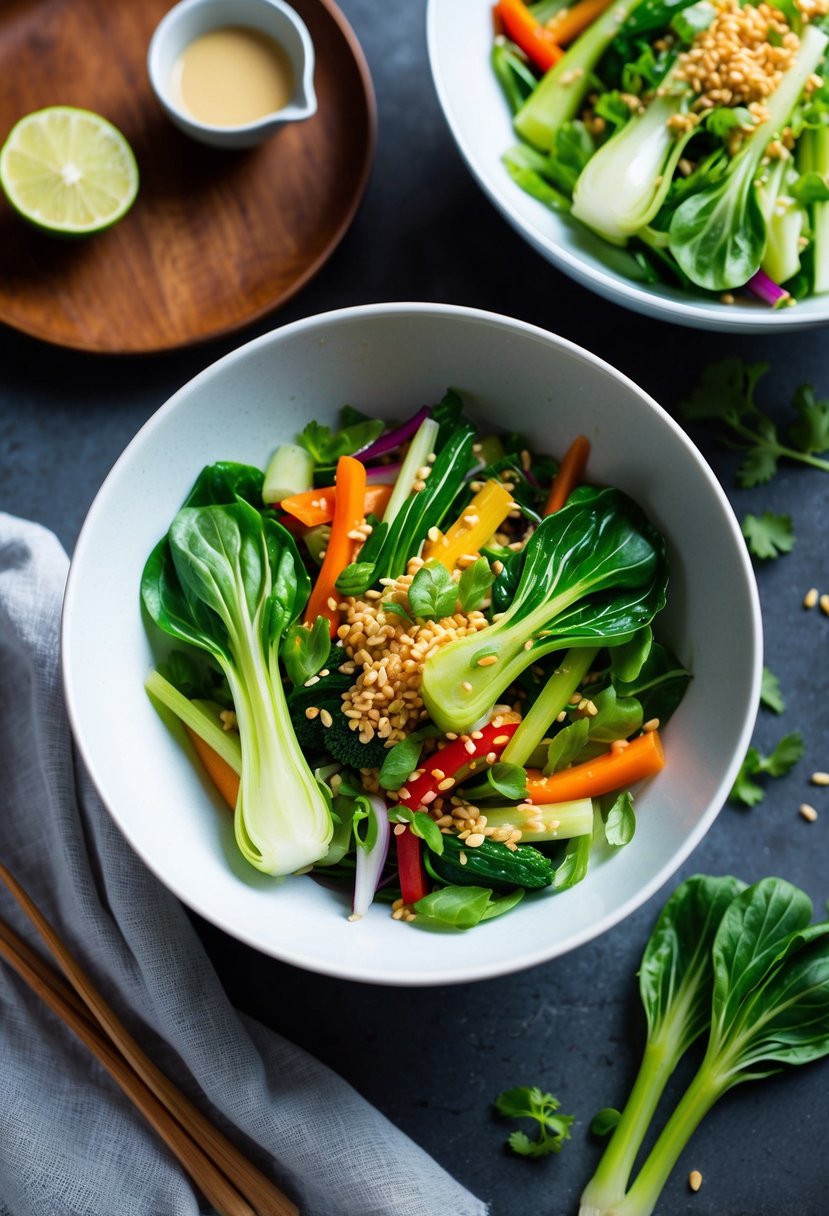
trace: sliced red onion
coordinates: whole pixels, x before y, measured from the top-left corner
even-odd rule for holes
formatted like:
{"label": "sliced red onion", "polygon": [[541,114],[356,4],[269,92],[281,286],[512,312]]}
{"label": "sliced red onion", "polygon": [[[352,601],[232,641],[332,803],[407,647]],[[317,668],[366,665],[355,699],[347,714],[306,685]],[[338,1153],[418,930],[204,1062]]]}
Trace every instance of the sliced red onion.
{"label": "sliced red onion", "polygon": [[373,824],[376,829],[376,836],[371,849],[367,848],[358,842],[356,852],[356,870],[351,919],[358,919],[364,916],[373,900],[389,849],[391,830],[386,802],[381,797],[374,795],[366,795]]}
{"label": "sliced red onion", "polygon": [[790,293],[778,284],[760,268],[746,284],[746,288],[765,304],[774,309],[793,302]]}
{"label": "sliced red onion", "polygon": [[430,407],[422,407],[415,415],[399,426],[381,436],[361,451],[354,453],[354,456],[362,462],[373,460],[394,450],[400,446],[414,435],[422,424],[430,415]]}
{"label": "sliced red onion", "polygon": [[396,481],[402,468],[402,464],[399,462],[371,466],[366,469],[366,478],[368,484],[377,484],[392,483]]}

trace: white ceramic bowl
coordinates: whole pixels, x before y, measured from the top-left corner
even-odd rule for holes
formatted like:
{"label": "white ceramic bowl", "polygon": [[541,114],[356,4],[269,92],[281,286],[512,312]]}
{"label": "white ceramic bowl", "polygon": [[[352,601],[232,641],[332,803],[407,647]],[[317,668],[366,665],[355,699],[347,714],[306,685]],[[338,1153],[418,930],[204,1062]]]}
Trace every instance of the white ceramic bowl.
{"label": "white ceramic bowl", "polygon": [[[307,28],[295,10],[281,0],[182,0],[164,16],[155,30],[148,49],[147,69],[151,85],[159,102],[174,125],[197,141],[220,148],[241,149],[255,146],[271,136],[285,123],[303,120],[312,116],[317,107],[313,78],[315,60],[313,43]],[[199,121],[180,106],[173,93],[172,85],[175,65],[180,55],[189,44],[206,33],[225,26],[246,26],[272,37],[287,53],[293,71],[294,87],[290,101],[286,106],[253,122],[232,126],[219,126]]]}
{"label": "white ceramic bowl", "polygon": [[[466,981],[507,973],[554,957],[594,937],[626,916],[664,884],[713,823],[749,742],[759,692],[761,631],[757,594],[746,548],[726,498],[706,463],[678,425],[635,385],[596,357],[543,330],[493,314],[435,304],[386,304],[348,309],[292,323],[240,348],[195,377],[153,416],[118,460],[88,513],[71,566],[63,620],[63,672],[71,721],[81,753],[111,814],[136,851],[167,886],[206,919],[267,954],[318,972],[376,983],[423,985]],[[375,905],[360,923],[348,922],[348,901],[304,876],[277,882],[250,868],[236,852],[230,816],[161,719],[142,688],[155,655],[139,609],[139,582],[145,558],[167,528],[201,467],[220,458],[263,464],[277,443],[289,439],[312,418],[332,422],[344,403],[383,417],[403,417],[440,398],[449,385],[461,390],[471,416],[491,426],[526,431],[539,449],[559,453],[579,431],[591,438],[590,476],[634,495],[668,539],[672,572],[668,608],[660,618],[661,635],[695,674],[688,693],[665,732],[668,766],[637,795],[638,827],[634,841],[611,858],[597,860],[584,883],[559,895],[530,897],[511,913],[465,933],[440,933],[394,922],[386,905]]]}
{"label": "white ceramic bowl", "polygon": [[646,315],[674,323],[726,332],[771,332],[819,326],[829,322],[829,295],[814,297],[775,311],[758,302],[746,301],[730,305],[696,296],[669,286],[638,284],[608,267],[605,243],[581,224],[552,212],[511,181],[500,157],[517,142],[508,108],[489,63],[493,34],[491,0],[428,0],[427,32],[430,63],[438,97],[453,136],[471,172],[494,205],[533,248],[571,278],[608,299]]}

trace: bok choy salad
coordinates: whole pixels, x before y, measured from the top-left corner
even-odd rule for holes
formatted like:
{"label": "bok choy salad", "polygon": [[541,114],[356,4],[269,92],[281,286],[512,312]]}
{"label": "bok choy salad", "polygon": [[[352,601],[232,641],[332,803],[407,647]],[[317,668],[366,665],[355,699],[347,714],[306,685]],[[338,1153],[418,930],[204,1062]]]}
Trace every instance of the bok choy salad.
{"label": "bok choy salad", "polygon": [[665,283],[734,304],[736,291],[774,308],[829,291],[829,81],[825,80],[829,0],[778,0],[756,4],[732,0],[561,0],[501,0],[495,7],[500,30],[492,49],[492,64],[512,111],[514,129],[521,142],[504,156],[505,168],[520,186],[553,210],[565,212],[603,238],[609,266],[645,283]]}
{"label": "bok choy salad", "polygon": [[315,422],[274,453],[266,469],[224,461],[205,468],[145,566],[140,594],[151,623],[178,644],[145,682],[152,699],[181,720],[200,762],[234,813],[236,844],[251,866],[274,876],[303,872],[350,893],[354,920],[376,899],[391,903],[393,917],[467,928],[509,910],[529,891],[566,889],[584,878],[593,852],[628,844],[635,829],[632,787],[663,767],[662,729],[684,693],[690,675],[653,635],[652,622],[665,603],[668,574],[664,540],[635,502],[619,490],[586,482],[589,442],[577,435],[559,463],[518,434],[478,434],[455,391],[401,424],[382,422],[345,408],[337,431]]}

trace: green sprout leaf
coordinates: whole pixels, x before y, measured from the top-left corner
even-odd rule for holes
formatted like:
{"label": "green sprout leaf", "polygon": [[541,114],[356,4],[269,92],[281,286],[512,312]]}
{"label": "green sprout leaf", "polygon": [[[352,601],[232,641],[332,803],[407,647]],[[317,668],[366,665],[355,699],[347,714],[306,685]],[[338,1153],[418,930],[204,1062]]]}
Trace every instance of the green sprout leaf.
{"label": "green sprout leaf", "polygon": [[742,531],[752,555],[759,560],[769,560],[777,558],[782,554],[791,552],[795,542],[791,516],[775,514],[766,510],[759,517],[748,513],[742,521]]}
{"label": "green sprout leaf", "polygon": [[458,587],[445,567],[438,563],[422,566],[415,575],[409,588],[409,601],[414,615],[419,618],[439,620],[454,614],[458,596]]}
{"label": "green sprout leaf", "polygon": [[755,747],[749,748],[729,796],[731,801],[749,807],[756,805],[765,798],[765,790],[754,778],[760,776],[776,778],[786,775],[803,756],[805,749],[802,737],[799,733],[793,732],[784,736],[768,756],[764,755]]}
{"label": "green sprout leaf", "polygon": [[615,1128],[619,1122],[621,1116],[619,1111],[614,1108],[608,1107],[597,1112],[593,1117],[590,1123],[589,1128],[590,1132],[595,1136],[602,1138],[610,1134]]}
{"label": "green sprout leaf", "polygon": [[487,598],[494,579],[489,563],[484,557],[479,557],[473,564],[465,569],[461,575],[457,591],[462,611],[468,613],[481,608],[485,602]]}
{"label": "green sprout leaf", "polygon": [[778,678],[773,674],[769,668],[763,666],[760,694],[760,702],[762,706],[778,714],[782,714],[786,708],[784,699],[781,692]]}
{"label": "green sprout leaf", "polygon": [[530,1138],[524,1131],[516,1130],[508,1138],[509,1145],[514,1152],[522,1156],[537,1158],[560,1152],[565,1140],[570,1138],[570,1127],[574,1120],[573,1116],[555,1114],[561,1105],[552,1094],[543,1092],[540,1088],[521,1086],[502,1092],[496,1097],[494,1105],[497,1112],[507,1118],[532,1120],[537,1126],[536,1138]]}
{"label": "green sprout leaf", "polygon": [[604,825],[605,835],[608,844],[614,847],[621,847],[629,843],[633,839],[636,825],[632,794],[627,790],[617,795],[611,795],[601,800],[601,814]]}

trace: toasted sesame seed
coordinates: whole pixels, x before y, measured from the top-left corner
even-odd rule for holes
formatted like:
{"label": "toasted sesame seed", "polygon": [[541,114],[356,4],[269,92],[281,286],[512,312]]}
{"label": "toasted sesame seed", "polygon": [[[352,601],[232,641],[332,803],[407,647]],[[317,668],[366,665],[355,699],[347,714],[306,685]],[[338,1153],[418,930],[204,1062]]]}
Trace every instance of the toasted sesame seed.
{"label": "toasted sesame seed", "polygon": [[807,803],[802,803],[799,808],[800,815],[808,822],[813,822],[817,820],[818,816],[817,810],[811,805]]}
{"label": "toasted sesame seed", "polygon": [[445,791],[452,788],[455,784],[454,778],[446,777],[438,783],[438,790]]}
{"label": "toasted sesame seed", "polygon": [[811,587],[807,592],[803,600],[803,608],[810,609],[814,608],[818,601],[819,594],[817,588]]}
{"label": "toasted sesame seed", "polygon": [[467,739],[464,744],[464,750],[468,753],[466,754],[474,755],[476,751],[476,745],[471,739]]}
{"label": "toasted sesame seed", "polygon": [[829,772],[817,771],[812,774],[810,779],[812,783],[817,786],[829,786]]}
{"label": "toasted sesame seed", "polygon": [[645,722],[642,727],[643,732],[652,732],[658,729],[660,725],[660,721],[658,717],[654,717]]}
{"label": "toasted sesame seed", "polygon": [[688,1180],[688,1185],[693,1192],[699,1191],[702,1183],[702,1173],[698,1170],[692,1170],[689,1175]]}
{"label": "toasted sesame seed", "polygon": [[825,615],[829,615],[829,594],[822,594],[819,598],[818,604],[820,609]]}
{"label": "toasted sesame seed", "polygon": [[320,678],[317,674],[308,678],[304,683],[304,687],[310,687],[314,685],[318,682]]}
{"label": "toasted sesame seed", "polygon": [[466,840],[466,844],[470,847],[478,847],[485,842],[485,836],[480,832],[474,832],[469,835]]}
{"label": "toasted sesame seed", "polygon": [[320,712],[319,707],[311,706],[306,708],[305,715],[307,719],[312,720],[318,716]]}
{"label": "toasted sesame seed", "polygon": [[461,865],[466,865],[468,860],[465,852],[461,851],[459,854],[459,861]]}
{"label": "toasted sesame seed", "polygon": [[509,735],[502,735],[494,736],[493,743],[497,745],[502,745],[506,744],[509,740]]}
{"label": "toasted sesame seed", "polygon": [[468,681],[463,681],[461,686],[464,692],[472,692],[472,684]]}
{"label": "toasted sesame seed", "polygon": [[320,712],[319,716],[323,726],[327,728],[332,726],[333,722],[333,718],[329,711],[323,708]]}

